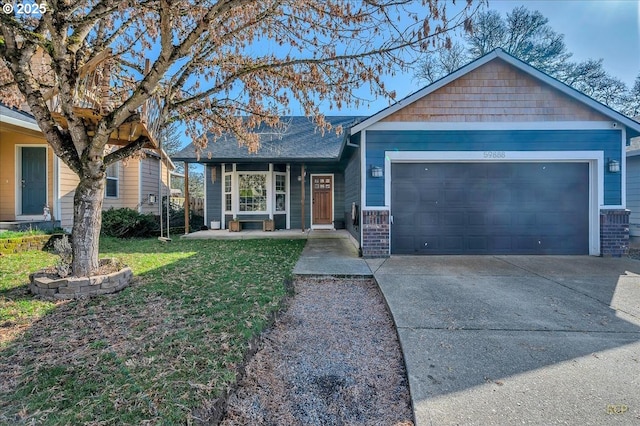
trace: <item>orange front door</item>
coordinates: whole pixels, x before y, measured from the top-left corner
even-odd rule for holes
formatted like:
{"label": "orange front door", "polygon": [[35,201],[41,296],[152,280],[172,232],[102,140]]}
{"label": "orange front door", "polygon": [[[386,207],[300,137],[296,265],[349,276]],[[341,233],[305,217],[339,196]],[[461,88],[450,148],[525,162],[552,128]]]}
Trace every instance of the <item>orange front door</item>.
{"label": "orange front door", "polygon": [[333,207],[332,203],[333,193],[333,177],[329,175],[314,175],[312,178],[312,208],[313,220],[312,225],[332,225],[332,215]]}

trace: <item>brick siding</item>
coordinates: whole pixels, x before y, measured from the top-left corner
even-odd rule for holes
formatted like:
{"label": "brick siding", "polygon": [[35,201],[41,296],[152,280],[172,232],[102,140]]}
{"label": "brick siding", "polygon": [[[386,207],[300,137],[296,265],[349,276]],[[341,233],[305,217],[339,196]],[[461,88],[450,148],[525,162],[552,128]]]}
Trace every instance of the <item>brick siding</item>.
{"label": "brick siding", "polygon": [[600,215],[600,247],[602,256],[608,256],[619,257],[628,253],[629,245],[629,220],[630,210],[601,210]]}
{"label": "brick siding", "polygon": [[362,222],[363,240],[361,245],[363,256],[370,258],[388,257],[390,250],[390,237],[389,210],[364,210],[362,213]]}

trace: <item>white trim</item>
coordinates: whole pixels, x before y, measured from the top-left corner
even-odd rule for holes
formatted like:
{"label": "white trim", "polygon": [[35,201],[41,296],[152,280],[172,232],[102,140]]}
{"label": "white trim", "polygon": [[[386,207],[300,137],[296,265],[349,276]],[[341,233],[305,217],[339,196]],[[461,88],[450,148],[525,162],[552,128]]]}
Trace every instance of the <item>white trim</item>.
{"label": "white trim", "polygon": [[360,151],[360,187],[361,191],[360,196],[360,210],[359,214],[360,216],[358,221],[359,225],[360,241],[360,245],[362,246],[364,234],[363,231],[363,215],[362,211],[366,209],[366,183],[367,179],[366,170],[366,137],[367,133],[365,129],[361,134]]}
{"label": "white trim", "polygon": [[366,129],[397,111],[435,91],[497,58],[526,73],[532,77],[546,84],[577,101],[582,103],[617,122],[640,133],[640,123],[634,121],[587,96],[565,84],[508,54],[501,49],[497,48],[454,72],[412,94],[354,126],[350,129],[351,135]]}
{"label": "white trim", "polygon": [[30,130],[33,130],[42,133],[42,131],[36,123],[32,123],[28,122],[12,117],[5,116],[0,114],[0,123],[4,123]]}
{"label": "white trim", "polygon": [[397,130],[406,131],[428,131],[435,130],[444,131],[467,130],[559,130],[617,130],[617,126],[614,126],[614,122],[608,121],[543,121],[513,122],[507,121],[505,122],[379,122],[374,124],[367,128],[367,130],[385,131],[393,131]]}
{"label": "white trim", "polygon": [[[385,207],[367,207],[366,210],[391,210],[391,167],[393,163],[445,162],[452,163],[469,162],[476,163],[491,162],[489,163],[502,162],[589,162],[589,255],[600,256],[600,243],[599,210],[603,208],[611,209],[620,208],[619,206],[604,206],[604,155],[603,151],[386,151],[384,171],[385,178]],[[493,158],[492,154],[490,158],[485,158],[488,153],[496,153],[500,158]]]}
{"label": "white trim", "polygon": [[54,204],[53,209],[53,213],[54,219],[60,221],[60,224],[62,224],[61,211],[61,192],[60,165],[61,159],[56,155],[54,155],[54,169],[53,173],[54,183],[54,198],[53,202]]}
{"label": "white trim", "polygon": [[[266,210],[270,220],[274,219],[273,213],[274,213],[275,188],[275,184],[273,163],[269,162],[268,165],[268,172],[266,180],[266,185],[267,191],[266,198],[267,196],[266,205]],[[268,189],[271,188],[271,190]]]}
{"label": "white trim", "polygon": [[[238,215],[268,215],[270,206],[269,199],[269,186],[271,181],[269,177],[271,173],[268,171],[240,171],[236,173],[237,179],[237,190],[236,194],[238,210]],[[239,211],[240,204],[239,185],[239,179],[240,175],[261,175],[265,176],[266,204],[266,210],[256,211]]]}
{"label": "white trim", "polygon": [[234,196],[235,194],[239,194],[238,182],[237,173],[237,163],[232,163],[232,179],[231,183],[232,187],[232,208],[231,212],[232,218],[236,218],[239,212],[239,196]]}
{"label": "white trim", "polygon": [[226,163],[221,163],[221,220],[220,218],[221,225],[221,229],[226,229],[226,200],[225,185]]}
{"label": "white trim", "polygon": [[[204,168],[204,186],[203,191],[204,189],[203,204],[204,209],[203,216],[203,224],[208,227],[212,224],[208,221],[208,215],[207,192],[207,184],[208,180],[207,175],[207,166],[205,163]],[[162,162],[160,162],[160,166],[162,169]],[[211,173],[213,173],[213,170],[211,170]],[[169,191],[170,193],[170,188]]]}
{"label": "white trim", "polygon": [[[272,199],[272,207],[270,215],[273,216],[280,216],[288,214],[287,205],[287,196],[289,184],[288,181],[288,176],[287,172],[272,171],[272,177],[272,194],[271,192]],[[277,205],[276,200],[278,193],[276,189],[277,187],[277,177],[279,176],[283,177],[285,181],[284,184],[284,192],[281,191],[280,194],[285,194],[285,201],[284,210],[280,211],[277,210]],[[275,219],[272,216],[271,219]]]}
{"label": "white trim", "polygon": [[623,127],[621,130],[621,156],[620,161],[621,165],[620,169],[621,175],[621,202],[622,208],[626,208],[627,201],[626,169],[626,159],[625,155],[626,149],[626,128]]}
{"label": "white trim", "polygon": [[[334,173],[316,173],[310,174],[310,178],[309,180],[311,201],[310,204],[310,221],[311,229],[334,229],[334,225],[335,197],[335,177]],[[332,203],[331,208],[331,224],[314,224],[313,217],[313,210],[314,191],[313,182],[314,176],[331,176],[332,180],[331,187],[331,199]]]}
{"label": "white trim", "polygon": [[291,217],[290,202],[290,187],[291,189],[290,181],[291,177],[290,168],[290,163],[286,163],[286,193],[285,198],[286,220],[286,229],[291,229],[290,221]]}
{"label": "white trim", "polygon": [[48,177],[49,167],[48,161],[49,153],[49,148],[48,144],[15,144],[15,193],[14,215],[17,221],[24,220],[42,220],[43,216],[41,215],[22,215],[22,208],[22,148],[45,148],[45,203],[51,207],[49,197],[49,175]]}
{"label": "white trim", "polygon": [[[120,161],[118,161],[111,164],[105,168],[105,180],[104,195],[104,199],[115,200],[120,198],[120,182],[121,178]],[[115,180],[117,181],[116,194],[115,196],[109,196],[107,192],[107,183],[109,179]],[[116,166],[116,177],[109,177],[107,173],[107,169],[112,166]]]}

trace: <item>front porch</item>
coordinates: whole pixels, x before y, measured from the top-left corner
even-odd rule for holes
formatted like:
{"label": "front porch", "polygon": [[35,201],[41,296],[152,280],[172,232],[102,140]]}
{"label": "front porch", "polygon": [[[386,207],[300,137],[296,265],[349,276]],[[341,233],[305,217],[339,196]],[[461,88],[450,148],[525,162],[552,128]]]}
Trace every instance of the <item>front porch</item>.
{"label": "front porch", "polygon": [[190,239],[208,239],[227,240],[250,239],[345,239],[349,240],[358,248],[357,242],[347,230],[321,230],[305,229],[304,231],[300,229],[277,229],[274,231],[266,231],[249,229],[238,232],[231,232],[225,228],[220,230],[208,230],[198,231],[184,235],[179,235],[179,238]]}

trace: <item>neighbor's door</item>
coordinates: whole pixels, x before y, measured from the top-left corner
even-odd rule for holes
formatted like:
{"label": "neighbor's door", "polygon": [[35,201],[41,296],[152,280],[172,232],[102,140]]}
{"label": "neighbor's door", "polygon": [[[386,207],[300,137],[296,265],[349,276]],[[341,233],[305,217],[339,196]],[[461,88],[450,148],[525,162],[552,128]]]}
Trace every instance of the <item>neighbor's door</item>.
{"label": "neighbor's door", "polygon": [[312,225],[332,225],[332,215],[333,207],[332,203],[333,193],[333,176],[329,175],[314,175],[312,178],[312,208],[313,220]]}
{"label": "neighbor's door", "polygon": [[46,203],[47,180],[46,175],[46,148],[42,147],[21,147],[21,215],[41,215],[43,212],[43,208]]}

